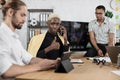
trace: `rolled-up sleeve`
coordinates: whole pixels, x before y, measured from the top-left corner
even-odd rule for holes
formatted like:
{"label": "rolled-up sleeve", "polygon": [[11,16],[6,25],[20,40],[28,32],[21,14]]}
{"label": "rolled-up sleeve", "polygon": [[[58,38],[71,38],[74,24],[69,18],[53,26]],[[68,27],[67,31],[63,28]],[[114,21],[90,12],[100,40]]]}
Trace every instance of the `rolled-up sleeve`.
{"label": "rolled-up sleeve", "polygon": [[114,24],[111,22],[109,23],[110,29],[109,33],[114,33],[115,34],[116,33],[115,24]]}
{"label": "rolled-up sleeve", "polygon": [[3,58],[5,57],[0,55],[0,60],[1,58],[0,63],[0,75],[1,75],[7,71],[12,65],[7,58]]}
{"label": "rolled-up sleeve", "polygon": [[93,27],[91,26],[93,26],[91,21],[88,25],[88,30],[89,32],[93,31]]}
{"label": "rolled-up sleeve", "polygon": [[2,48],[1,47],[3,46],[0,46],[0,75],[1,75],[7,71],[12,65],[12,64],[8,56],[10,54],[6,54],[8,53],[7,47],[6,49]]}
{"label": "rolled-up sleeve", "polygon": [[25,64],[29,64],[31,60],[33,57],[33,56],[24,49],[23,50],[22,55],[22,59]]}

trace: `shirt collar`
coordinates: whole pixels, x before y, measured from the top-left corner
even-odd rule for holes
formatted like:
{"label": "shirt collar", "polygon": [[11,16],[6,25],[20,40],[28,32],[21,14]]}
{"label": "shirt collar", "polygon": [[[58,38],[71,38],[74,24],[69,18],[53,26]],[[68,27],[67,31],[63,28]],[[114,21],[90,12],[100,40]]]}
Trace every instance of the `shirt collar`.
{"label": "shirt collar", "polygon": [[106,24],[108,21],[106,17],[105,18],[104,23]]}
{"label": "shirt collar", "polygon": [[47,34],[53,37],[57,36],[57,32],[55,35],[51,33],[48,31]]}
{"label": "shirt collar", "polygon": [[[108,23],[106,16],[104,19],[104,22],[102,23],[107,24],[107,21]],[[95,23],[96,25],[98,23],[96,18]]]}
{"label": "shirt collar", "polygon": [[8,26],[9,25],[6,25],[3,21],[1,24],[1,28],[2,26],[7,33],[8,34],[13,37],[18,38],[19,38],[19,35],[12,31]]}

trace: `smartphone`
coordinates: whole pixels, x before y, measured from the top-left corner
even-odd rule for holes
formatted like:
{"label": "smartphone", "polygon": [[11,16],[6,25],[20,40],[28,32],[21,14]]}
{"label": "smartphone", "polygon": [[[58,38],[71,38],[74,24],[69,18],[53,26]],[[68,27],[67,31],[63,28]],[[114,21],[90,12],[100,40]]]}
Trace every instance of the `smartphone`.
{"label": "smartphone", "polygon": [[58,32],[62,37],[63,35],[63,33],[61,29],[62,29],[61,24],[58,30]]}

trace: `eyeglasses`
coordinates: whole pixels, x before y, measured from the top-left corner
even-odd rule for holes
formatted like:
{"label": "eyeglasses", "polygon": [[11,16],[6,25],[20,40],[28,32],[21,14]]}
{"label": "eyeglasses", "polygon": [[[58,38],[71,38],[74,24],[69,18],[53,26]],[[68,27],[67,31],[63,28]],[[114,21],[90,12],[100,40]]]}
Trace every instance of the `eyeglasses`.
{"label": "eyeglasses", "polygon": [[49,24],[51,25],[55,25],[59,26],[61,24],[59,23],[52,22],[52,23]]}
{"label": "eyeglasses", "polygon": [[99,13],[95,12],[96,15],[102,15],[104,13]]}

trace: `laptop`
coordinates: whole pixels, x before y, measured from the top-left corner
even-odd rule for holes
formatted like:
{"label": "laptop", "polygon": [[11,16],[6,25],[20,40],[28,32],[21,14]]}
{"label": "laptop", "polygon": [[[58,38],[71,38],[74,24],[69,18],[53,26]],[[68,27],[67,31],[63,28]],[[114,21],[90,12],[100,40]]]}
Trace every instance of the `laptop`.
{"label": "laptop", "polygon": [[120,46],[106,46],[107,51],[109,56],[112,63],[116,64],[117,62],[117,57],[120,52]]}

